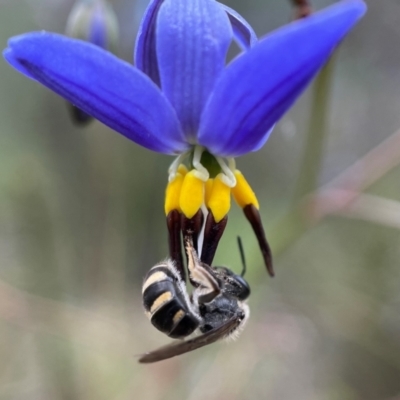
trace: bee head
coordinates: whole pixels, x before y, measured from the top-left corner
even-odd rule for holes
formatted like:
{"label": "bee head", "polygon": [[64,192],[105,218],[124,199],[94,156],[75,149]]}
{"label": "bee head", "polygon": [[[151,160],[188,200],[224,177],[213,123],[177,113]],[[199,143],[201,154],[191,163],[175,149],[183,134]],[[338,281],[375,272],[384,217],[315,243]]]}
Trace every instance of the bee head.
{"label": "bee head", "polygon": [[240,300],[244,300],[248,298],[250,294],[250,287],[246,280],[240,275],[235,274],[234,272],[229,269],[225,267],[214,267],[223,286],[223,292],[228,295],[238,298]]}

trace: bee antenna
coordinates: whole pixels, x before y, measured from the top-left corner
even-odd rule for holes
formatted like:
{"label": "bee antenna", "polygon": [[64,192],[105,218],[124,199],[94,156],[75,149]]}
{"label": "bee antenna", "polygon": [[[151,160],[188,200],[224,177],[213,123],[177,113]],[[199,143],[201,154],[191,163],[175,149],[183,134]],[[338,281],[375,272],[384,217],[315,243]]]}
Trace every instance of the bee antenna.
{"label": "bee antenna", "polygon": [[244,251],[241,238],[240,236],[237,236],[237,240],[240,254],[242,263],[242,267],[243,267],[241,274],[242,278],[245,275],[246,271],[246,263]]}

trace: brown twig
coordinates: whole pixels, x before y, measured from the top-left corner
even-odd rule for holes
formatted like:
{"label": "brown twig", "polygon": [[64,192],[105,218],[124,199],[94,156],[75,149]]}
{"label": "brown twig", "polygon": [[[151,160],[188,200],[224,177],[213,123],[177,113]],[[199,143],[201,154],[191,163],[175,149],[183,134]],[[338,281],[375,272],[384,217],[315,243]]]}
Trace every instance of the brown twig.
{"label": "brown twig", "polygon": [[300,19],[309,16],[312,12],[312,8],[308,0],[291,0],[295,8],[294,20],[295,19]]}
{"label": "brown twig", "polygon": [[400,202],[393,200],[370,194],[353,192],[341,189],[331,189],[326,191],[315,199],[325,210],[324,215],[332,214],[344,217],[368,221],[388,227],[400,229]]}

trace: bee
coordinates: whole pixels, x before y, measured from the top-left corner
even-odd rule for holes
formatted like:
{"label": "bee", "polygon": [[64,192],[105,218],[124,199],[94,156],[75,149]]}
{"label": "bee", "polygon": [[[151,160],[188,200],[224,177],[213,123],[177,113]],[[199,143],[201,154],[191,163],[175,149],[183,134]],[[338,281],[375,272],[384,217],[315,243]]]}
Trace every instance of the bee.
{"label": "bee", "polygon": [[158,264],[151,269],[145,278],[142,290],[145,311],[152,324],[162,332],[172,338],[184,339],[198,329],[202,333],[189,340],[178,341],[145,354],[138,361],[142,363],[150,363],[163,360],[195,350],[224,338],[232,337],[236,338],[243,328],[249,316],[249,308],[245,301],[250,296],[250,287],[243,277],[246,269],[241,243],[239,238],[239,247],[241,251],[243,266],[242,274],[238,275],[226,267],[212,267],[200,261],[193,246],[192,240],[188,238],[186,242],[189,276],[194,289],[190,296],[187,290],[186,284],[170,259]]}

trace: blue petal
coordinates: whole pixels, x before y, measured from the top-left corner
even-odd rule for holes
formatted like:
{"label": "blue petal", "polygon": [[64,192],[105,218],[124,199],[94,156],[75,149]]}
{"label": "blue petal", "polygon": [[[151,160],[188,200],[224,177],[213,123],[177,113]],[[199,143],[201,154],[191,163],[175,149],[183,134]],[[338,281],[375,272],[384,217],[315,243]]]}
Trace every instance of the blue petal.
{"label": "blue petal", "polygon": [[[36,81],[35,77],[32,73],[29,68],[22,64],[21,64],[19,60],[15,58],[11,49],[7,48],[3,51],[3,55],[6,60],[10,65],[23,74],[27,77],[31,79]],[[10,41],[12,40],[11,38]]]}
{"label": "blue petal", "polygon": [[183,152],[188,146],[184,141],[177,116],[168,101],[153,82],[145,75],[135,68],[96,46],[79,40],[70,39],[60,35],[41,32],[22,35],[12,38],[4,55],[8,62],[21,72],[33,78],[62,96],[75,105],[138,144],[154,151],[170,154]]}
{"label": "blue petal", "polygon": [[152,0],[146,10],[139,29],[135,47],[135,66],[146,74],[160,87],[160,82],[155,43],[156,41],[155,31],[158,12],[164,0]]}
{"label": "blue petal", "polygon": [[221,3],[219,3],[221,7],[225,10],[228,15],[230,22],[232,26],[235,39],[242,50],[246,50],[254,46],[258,42],[258,38],[250,24],[244,19],[241,15],[231,8]]}
{"label": "blue petal", "polygon": [[202,116],[198,141],[214,154],[225,156],[238,156],[258,149],[266,139],[266,134],[277,121],[285,113],[304,90],[311,80],[328,59],[334,49],[365,11],[367,6],[360,0],[346,0],[304,19],[290,24],[274,32],[262,40],[251,49],[232,62],[216,85]]}
{"label": "blue petal", "polygon": [[217,79],[224,68],[226,55],[232,39],[232,30],[227,15],[217,2],[213,0],[165,0],[159,11],[156,32],[156,48],[162,89],[174,107],[181,122],[183,129],[188,141],[194,143],[196,139],[201,112]]}

